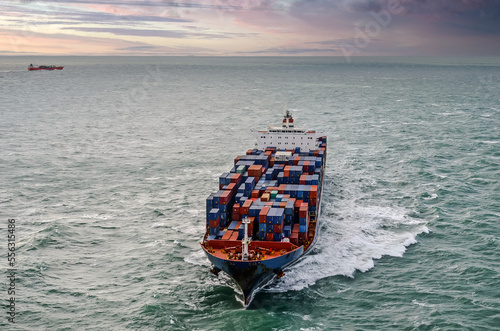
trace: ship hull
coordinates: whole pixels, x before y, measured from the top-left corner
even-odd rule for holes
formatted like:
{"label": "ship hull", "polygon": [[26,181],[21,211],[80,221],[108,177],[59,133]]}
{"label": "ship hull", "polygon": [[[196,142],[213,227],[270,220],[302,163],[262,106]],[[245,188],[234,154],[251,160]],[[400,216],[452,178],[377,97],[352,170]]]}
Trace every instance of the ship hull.
{"label": "ship hull", "polygon": [[61,67],[51,67],[47,68],[35,67],[28,67],[29,72],[30,71],[47,70],[61,70],[63,69],[62,65]]}
{"label": "ship hull", "polygon": [[267,260],[255,261],[234,261],[216,257],[205,250],[206,255],[215,268],[223,271],[229,275],[242,290],[245,307],[249,306],[256,291],[264,286],[269,282],[286,267],[298,260],[304,253],[303,245],[295,250],[279,257]]}

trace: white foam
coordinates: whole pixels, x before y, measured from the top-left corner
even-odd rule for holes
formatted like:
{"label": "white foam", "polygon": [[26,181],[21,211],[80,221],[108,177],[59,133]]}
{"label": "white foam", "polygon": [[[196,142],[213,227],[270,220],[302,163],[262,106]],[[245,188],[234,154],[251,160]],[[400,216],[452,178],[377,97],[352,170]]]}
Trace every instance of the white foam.
{"label": "white foam", "polygon": [[272,292],[284,292],[290,290],[300,290],[311,285],[324,278],[339,275],[354,278],[356,272],[366,272],[375,267],[375,260],[387,256],[402,257],[408,246],[417,242],[416,236],[420,233],[429,231],[422,221],[409,216],[410,211],[400,207],[380,206],[361,206],[356,204],[356,198],[335,207],[331,204],[325,204],[324,213],[321,218],[322,230],[319,234],[318,241],[312,252],[291,267],[284,271],[287,275],[265,290]]}
{"label": "white foam", "polygon": [[204,251],[198,250],[185,257],[184,261],[191,264],[196,265],[207,267],[210,266],[210,263],[205,255]]}

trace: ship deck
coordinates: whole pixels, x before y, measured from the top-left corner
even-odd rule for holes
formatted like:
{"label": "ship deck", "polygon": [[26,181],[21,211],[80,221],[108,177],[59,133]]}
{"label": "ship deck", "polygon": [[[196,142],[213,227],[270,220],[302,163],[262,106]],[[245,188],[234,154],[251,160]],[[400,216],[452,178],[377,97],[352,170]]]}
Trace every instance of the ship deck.
{"label": "ship deck", "polygon": [[[297,246],[291,243],[287,242],[257,241],[252,241],[249,246],[249,251],[253,251],[260,253],[260,257],[258,258],[249,259],[249,261],[255,261],[276,258],[300,248],[302,246]],[[237,258],[237,254],[242,252],[242,244],[241,240],[210,240],[204,242],[202,245],[205,250],[212,255],[217,258],[225,260],[241,261],[241,258]],[[236,256],[233,258],[229,258],[230,253],[232,253]]]}

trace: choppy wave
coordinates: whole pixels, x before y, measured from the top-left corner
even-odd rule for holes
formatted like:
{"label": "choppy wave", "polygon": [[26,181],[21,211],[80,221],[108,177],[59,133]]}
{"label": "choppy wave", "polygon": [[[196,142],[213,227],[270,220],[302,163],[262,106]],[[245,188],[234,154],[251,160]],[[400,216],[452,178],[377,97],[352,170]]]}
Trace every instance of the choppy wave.
{"label": "choppy wave", "polygon": [[[54,63],[65,64],[65,70],[32,75],[26,69],[25,57],[16,57],[1,61],[0,164],[0,206],[5,217],[15,218],[18,226],[19,284],[19,329],[221,330],[430,329],[495,329],[500,324],[498,296],[494,290],[500,288],[498,178],[500,159],[498,140],[500,91],[482,78],[500,76],[499,67],[472,60],[473,66],[461,65],[454,60],[429,63],[420,58],[417,65],[399,60],[364,58],[347,65],[341,58],[54,58]],[[205,198],[218,187],[218,176],[232,167],[234,158],[254,145],[251,129],[260,129],[280,120],[283,109],[292,109],[300,126],[325,131],[329,143],[327,171],[322,202],[321,228],[315,248],[255,297],[253,308],[242,309],[237,288],[226,276],[214,277],[199,244],[205,228]]]}

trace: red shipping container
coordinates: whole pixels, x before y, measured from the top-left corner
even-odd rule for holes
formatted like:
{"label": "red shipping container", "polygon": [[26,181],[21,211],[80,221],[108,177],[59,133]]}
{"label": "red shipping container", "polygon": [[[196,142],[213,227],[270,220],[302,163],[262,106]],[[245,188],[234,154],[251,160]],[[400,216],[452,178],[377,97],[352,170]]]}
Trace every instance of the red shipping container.
{"label": "red shipping container", "polygon": [[238,161],[239,163],[239,161],[241,157],[242,156],[237,156],[234,160],[234,165],[238,164],[237,163]]}
{"label": "red shipping container", "polygon": [[273,167],[275,163],[275,158],[273,157],[271,157],[269,163],[271,168],[272,167]]}
{"label": "red shipping container", "polygon": [[304,202],[301,200],[295,200],[294,207],[294,213],[296,213],[296,215],[299,211],[299,209],[301,205]]}
{"label": "red shipping container", "polygon": [[294,224],[293,226],[292,233],[299,233],[300,229],[300,225],[298,224]]}
{"label": "red shipping container", "polygon": [[299,180],[299,184],[302,185],[306,185],[306,183],[307,175],[304,174],[300,176]]}
{"label": "red shipping container", "polygon": [[310,197],[313,198],[317,198],[317,196],[318,186],[316,185],[311,185]]}
{"label": "red shipping container", "polygon": [[310,161],[305,161],[303,167],[303,172],[309,172],[309,167]]}
{"label": "red shipping container", "polygon": [[272,226],[274,227],[274,233],[281,233],[283,232],[282,225],[276,225]]}
{"label": "red shipping container", "polygon": [[219,218],[215,220],[210,220],[209,223],[209,227],[214,228],[218,227],[220,222],[220,218]]}
{"label": "red shipping container", "polygon": [[266,240],[269,241],[273,241],[274,239],[274,234],[272,233],[266,233]]}
{"label": "red shipping container", "polygon": [[290,238],[290,242],[293,243],[293,244],[298,246],[299,244],[299,233],[297,232],[295,232],[291,234]]}
{"label": "red shipping container", "polygon": [[[247,234],[250,238],[251,237],[253,236],[253,232],[255,220],[255,217],[250,217],[248,218],[250,222],[248,225],[248,229]],[[241,224],[242,227],[244,227],[244,224]]]}
{"label": "red shipping container", "polygon": [[226,190],[221,194],[220,199],[220,204],[225,205],[228,203],[231,197],[231,191]]}
{"label": "red shipping container", "polygon": [[240,210],[240,214],[243,215],[248,215],[249,213],[249,208],[253,202],[252,200],[246,200],[243,204]]}
{"label": "red shipping container", "polygon": [[239,204],[237,203],[236,202],[233,206],[233,213],[238,213],[239,215],[240,211],[240,207],[241,208]]}
{"label": "red shipping container", "polygon": [[310,202],[309,202],[311,206],[316,206],[317,204],[317,198],[310,198]]}
{"label": "red shipping container", "polygon": [[235,228],[235,230],[237,230],[241,227],[239,226],[242,226],[242,222],[241,221],[239,222],[238,223]]}
{"label": "red shipping container", "polygon": [[253,190],[251,193],[251,197],[254,198],[259,198],[260,191],[258,190]]}
{"label": "red shipping container", "polygon": [[250,150],[247,150],[246,155],[251,155],[251,154],[253,150],[252,149],[248,149]]}
{"label": "red shipping container", "polygon": [[299,209],[299,217],[302,218],[306,218],[308,215],[308,208],[304,206],[301,206]]}
{"label": "red shipping container", "polygon": [[237,221],[241,220],[241,215],[238,213],[234,213],[233,211],[232,215],[232,219],[233,221]]}
{"label": "red shipping container", "polygon": [[[267,215],[269,211],[270,208],[266,206],[264,207],[263,207],[259,214],[259,223],[266,223],[267,219]],[[271,203],[272,205],[272,202]]]}

